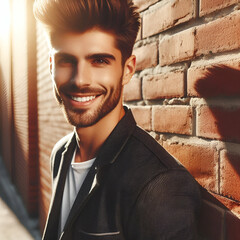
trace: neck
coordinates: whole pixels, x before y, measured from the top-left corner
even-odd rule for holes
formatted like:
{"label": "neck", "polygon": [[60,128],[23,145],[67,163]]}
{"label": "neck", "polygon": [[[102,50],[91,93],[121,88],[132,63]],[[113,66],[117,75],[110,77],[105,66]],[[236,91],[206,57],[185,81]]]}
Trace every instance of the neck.
{"label": "neck", "polygon": [[76,128],[77,135],[79,139],[78,143],[79,147],[77,152],[75,161],[78,162],[83,162],[91,159],[96,157],[100,148],[110,134],[124,115],[125,115],[125,112],[122,104],[119,104],[108,114],[98,122],[92,126],[84,128]]}

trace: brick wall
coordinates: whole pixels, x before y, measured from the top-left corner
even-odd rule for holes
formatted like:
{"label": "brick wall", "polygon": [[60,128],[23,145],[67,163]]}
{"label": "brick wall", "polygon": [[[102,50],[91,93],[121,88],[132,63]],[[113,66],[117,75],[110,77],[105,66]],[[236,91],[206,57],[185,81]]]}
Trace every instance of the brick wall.
{"label": "brick wall", "polygon": [[36,216],[38,213],[38,152],[37,119],[36,84],[36,45],[35,34],[31,34],[35,31],[35,23],[32,14],[32,0],[12,0],[12,38],[11,45],[12,57],[11,61],[12,83],[12,114],[13,112],[12,121],[12,136],[13,136],[11,149],[12,153],[12,160],[14,164],[12,175],[13,181],[22,197],[30,214]]}
{"label": "brick wall", "polygon": [[238,0],[227,1],[219,0],[214,1],[202,0],[171,0],[153,1],[134,0],[141,12],[141,30],[134,51],[137,58],[137,71],[132,82],[125,87],[124,94],[126,103],[133,108],[138,124],[151,133],[170,153],[181,161],[203,187],[210,191],[211,195],[208,195],[204,201],[201,217],[200,227],[203,235],[210,239],[238,239],[240,232],[239,228],[240,224],[240,126],[240,39],[239,35],[240,29],[240,10]]}
{"label": "brick wall", "polygon": [[[11,46],[10,42],[11,36],[10,29],[6,28],[2,29],[1,27],[0,38],[0,144],[1,154],[3,159],[7,159],[9,161],[5,161],[7,168],[10,174],[12,171],[11,151],[12,131],[12,109],[11,86]],[[10,12],[10,8],[8,4],[1,10],[6,12]]]}
{"label": "brick wall", "polygon": [[28,211],[31,216],[38,216],[38,144],[37,123],[36,66],[36,50],[35,29],[35,22],[32,13],[32,0],[13,0],[8,2],[12,13],[11,20],[11,24],[9,27],[8,32],[4,34],[1,31],[1,52],[0,61],[1,83],[0,95],[1,101],[1,112],[0,116],[1,126],[1,153],[10,175],[12,181],[16,186],[18,191],[21,195]]}

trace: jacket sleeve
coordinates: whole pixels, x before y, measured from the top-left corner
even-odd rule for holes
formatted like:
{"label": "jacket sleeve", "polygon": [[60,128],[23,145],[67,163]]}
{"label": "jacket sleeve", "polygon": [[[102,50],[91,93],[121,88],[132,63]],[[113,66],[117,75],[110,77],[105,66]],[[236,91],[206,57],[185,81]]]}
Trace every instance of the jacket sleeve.
{"label": "jacket sleeve", "polygon": [[200,202],[200,194],[198,184],[186,170],[169,170],[166,172],[159,174],[146,185],[140,194],[133,208],[129,219],[128,230],[128,235],[127,239],[132,240],[136,239],[141,240],[191,240],[196,238],[196,215]]}

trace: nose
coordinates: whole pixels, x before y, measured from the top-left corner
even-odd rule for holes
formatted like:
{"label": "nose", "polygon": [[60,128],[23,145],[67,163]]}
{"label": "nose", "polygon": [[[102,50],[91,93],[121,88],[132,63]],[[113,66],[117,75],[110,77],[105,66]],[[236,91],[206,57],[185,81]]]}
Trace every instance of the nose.
{"label": "nose", "polygon": [[91,75],[87,66],[88,65],[83,62],[79,62],[76,67],[73,78],[73,82],[74,81],[76,86],[80,87],[84,86],[92,84],[91,83],[91,77],[90,77]]}

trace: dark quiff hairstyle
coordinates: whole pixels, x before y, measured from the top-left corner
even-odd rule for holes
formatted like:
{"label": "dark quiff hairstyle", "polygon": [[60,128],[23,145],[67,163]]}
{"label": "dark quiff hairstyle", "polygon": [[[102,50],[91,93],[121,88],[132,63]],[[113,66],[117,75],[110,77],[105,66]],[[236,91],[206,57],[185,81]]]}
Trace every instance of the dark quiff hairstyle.
{"label": "dark quiff hairstyle", "polygon": [[77,32],[82,33],[90,29],[95,27],[114,34],[116,41],[116,47],[121,51],[123,64],[127,58],[131,56],[134,43],[136,39],[140,24],[140,17],[136,7],[131,0],[35,0],[34,7],[34,12],[35,18],[43,24],[52,42],[55,35],[68,32]]}

